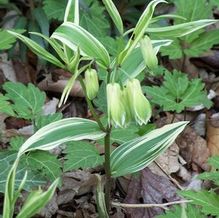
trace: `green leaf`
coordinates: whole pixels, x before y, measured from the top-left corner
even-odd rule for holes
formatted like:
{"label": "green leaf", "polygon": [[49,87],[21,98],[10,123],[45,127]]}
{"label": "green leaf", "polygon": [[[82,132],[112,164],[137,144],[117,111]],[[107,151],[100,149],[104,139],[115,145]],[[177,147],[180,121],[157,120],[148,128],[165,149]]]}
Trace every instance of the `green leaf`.
{"label": "green leaf", "polygon": [[[93,35],[99,39],[108,35],[110,28],[109,22],[105,15],[105,9],[101,3],[101,2],[94,0],[82,0],[84,1],[79,1],[80,5],[80,26],[84,28]],[[67,0],[60,1],[58,0],[44,0],[44,10],[50,20],[53,19],[57,19],[60,21],[64,21],[64,17],[65,9],[67,4]],[[73,7],[69,14],[68,21],[73,21],[74,13]]]}
{"label": "green leaf", "polygon": [[56,29],[56,30],[52,35],[51,37],[56,39],[59,40],[70,48],[75,51],[77,50],[77,47],[79,47],[81,52],[83,56],[87,56],[96,59],[96,60],[99,64],[105,68],[109,68],[110,60],[109,55],[106,49],[105,48],[96,38],[83,28],[70,22],[66,22]]}
{"label": "green leaf", "polygon": [[146,167],[171,145],[179,134],[183,131],[188,122],[177,122],[179,123],[170,124],[158,129],[154,130],[143,136],[127,142],[122,144],[114,150],[111,154],[111,174],[113,177],[117,177],[136,172]]}
{"label": "green leaf", "polygon": [[86,142],[81,141],[83,142],[72,142],[67,144],[67,149],[63,152],[66,153],[64,165],[64,171],[68,171],[81,168],[84,169],[95,167],[99,165],[103,164],[104,159],[103,156],[100,156],[98,150],[94,147],[96,146]]}
{"label": "green leaf", "polygon": [[103,112],[107,113],[107,106],[106,91],[106,85],[104,81],[103,81],[101,85],[100,86],[97,96],[94,100],[94,103],[95,105],[98,109],[99,110]]}
{"label": "green leaf", "polygon": [[195,204],[201,206],[201,208],[200,210],[206,215],[219,216],[219,206],[218,208],[219,202],[219,196],[214,192],[203,190],[201,190],[197,192],[191,191],[181,191],[179,194],[186,198],[190,200],[194,200],[192,202],[192,204]]}
{"label": "green leaf", "polygon": [[29,49],[41,58],[61,68],[64,68],[65,70],[65,67],[56,57],[51,54],[46,50],[34,41],[25,36],[15,32],[7,30],[9,31],[7,32],[21,40]]}
{"label": "green leaf", "polygon": [[[0,29],[0,39],[1,37],[0,46],[0,50],[3,50],[10,49],[16,41],[16,38],[10,34],[5,30]],[[22,30],[21,32],[23,32]]]}
{"label": "green leaf", "polygon": [[17,117],[27,119],[32,119],[41,112],[45,101],[45,93],[41,91],[36,87],[32,84],[28,84],[28,86],[26,86],[21,83],[6,82],[3,86],[3,89],[7,92],[5,96],[13,102],[12,106],[17,115]]}
{"label": "green leaf", "polygon": [[94,121],[89,120],[80,118],[67,118],[60,120],[47,125],[39,130],[32,136],[26,140],[26,141],[21,147],[19,151],[19,155],[23,155],[22,154],[28,151],[41,150],[50,150],[54,148],[63,143],[71,141],[77,141],[85,139],[91,140],[95,140],[101,138],[105,136],[105,133],[101,131],[97,123]]}
{"label": "green leaf", "polygon": [[216,30],[212,30],[207,32],[205,32],[199,35],[200,36],[189,44],[188,48],[185,49],[185,54],[188,56],[192,57],[196,57],[202,54],[212,48],[212,46],[219,43],[219,31],[217,28]]}
{"label": "green leaf", "polygon": [[217,185],[219,185],[219,171],[218,173],[219,165],[219,156],[213,156],[208,159],[208,164],[212,166],[213,167],[211,171],[210,172],[206,172],[202,173],[197,177],[200,179],[206,180],[210,180],[212,181]]}
{"label": "green leaf", "polygon": [[109,21],[106,17],[105,13],[105,9],[101,2],[94,0],[84,0],[82,4],[80,6],[80,25],[93,35],[99,40],[103,43],[103,41],[101,41],[101,38],[103,38],[107,37],[109,32],[110,32],[110,25]]}
{"label": "green leaf", "polygon": [[53,196],[57,186],[58,186],[59,180],[60,179],[56,179],[50,186],[48,190],[44,192],[42,190],[32,191],[28,196],[25,202],[18,215],[17,214],[17,218],[27,218],[31,217],[37,213],[43,208],[44,208],[49,201],[52,197]]}
{"label": "green leaf", "polygon": [[[44,0],[43,3],[43,8],[49,20],[54,19],[56,19],[60,21],[63,21],[65,10],[67,4],[67,0],[61,0],[63,1],[57,0]],[[73,19],[73,14],[72,17]]]}
{"label": "green leaf", "polygon": [[11,103],[9,102],[9,98],[5,97],[7,96],[0,95],[0,112],[3,113],[7,114],[11,116],[14,116],[15,114],[12,107]]}
{"label": "green leaf", "polygon": [[172,74],[168,71],[165,73],[163,85],[159,87],[158,86],[148,87],[149,86],[144,87],[144,90],[148,96],[152,97],[152,102],[161,106],[166,111],[175,111],[179,113],[187,107],[191,107],[202,104],[208,108],[212,105],[211,101],[207,98],[207,94],[204,90],[204,85],[200,79],[192,79],[190,82],[186,74],[174,70]]}
{"label": "green leaf", "polygon": [[[24,188],[26,190],[30,190],[31,188],[46,184],[45,178],[43,178],[40,174],[34,173],[31,171],[29,171],[27,166],[26,163],[21,161],[21,162],[18,167],[18,169],[16,173],[15,182],[15,190],[18,189],[19,186],[24,176],[26,171],[28,171],[28,173],[26,181]],[[3,193],[4,193],[5,189],[5,186],[8,174],[17,156],[17,153],[13,151],[7,151],[5,152],[0,152],[0,192]]]}
{"label": "green leaf", "polygon": [[25,138],[21,136],[16,136],[10,139],[10,148],[9,149],[13,151],[18,151],[19,149],[25,141]]}
{"label": "green leaf", "polygon": [[182,57],[183,57],[183,52],[179,39],[175,38],[171,44],[166,48],[161,48],[161,51],[160,49],[162,56],[169,56],[170,59],[178,59]]}
{"label": "green leaf", "polygon": [[138,128],[135,124],[131,124],[126,128],[113,128],[111,133],[111,137],[110,139],[111,143],[116,143],[121,144],[136,138],[138,137]]}
{"label": "green leaf", "polygon": [[30,152],[25,158],[26,163],[30,169],[34,172],[39,172],[37,173],[52,181],[53,181],[61,175],[61,164],[59,160],[58,160],[56,156],[46,151],[33,151],[35,152]]}
{"label": "green leaf", "polygon": [[119,13],[112,0],[103,0],[103,2],[108,12],[117,28],[120,34],[123,34],[123,23]]}
{"label": "green leaf", "polygon": [[39,129],[51,123],[62,119],[63,116],[62,113],[55,113],[53,114],[45,115],[41,115],[36,118],[35,123],[37,129]]}
{"label": "green leaf", "polygon": [[[177,15],[184,17],[188,21],[196,21],[202,19],[210,18],[212,15],[212,8],[210,4],[205,0],[194,0],[192,1],[188,0],[174,0],[174,3],[176,7],[177,13]],[[176,20],[179,22],[177,23],[181,23],[184,21],[180,20]]]}
{"label": "green leaf", "polygon": [[8,4],[9,0],[0,0],[0,4]]}
{"label": "green leaf", "polygon": [[32,12],[32,13],[35,18],[35,20],[38,24],[40,28],[42,34],[48,37],[49,35],[49,22],[47,17],[44,11],[41,7],[37,7],[39,8],[35,8]]}
{"label": "green leaf", "polygon": [[211,0],[211,3],[215,6],[219,7],[219,3],[218,0]]}
{"label": "green leaf", "polygon": [[[163,214],[155,217],[158,218],[181,218],[179,217],[183,218],[182,215],[183,211],[182,206],[178,205],[175,205],[171,210],[167,210],[166,209],[165,214]],[[201,213],[200,209],[190,204],[187,204],[186,208],[185,206],[185,211],[187,218],[206,218],[206,216],[205,216]]]}

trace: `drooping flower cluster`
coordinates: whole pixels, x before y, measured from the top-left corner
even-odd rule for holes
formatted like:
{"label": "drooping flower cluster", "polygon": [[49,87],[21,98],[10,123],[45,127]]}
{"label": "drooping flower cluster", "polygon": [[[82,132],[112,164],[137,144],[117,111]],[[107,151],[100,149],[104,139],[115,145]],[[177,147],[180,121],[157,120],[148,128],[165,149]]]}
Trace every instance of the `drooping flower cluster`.
{"label": "drooping flower cluster", "polygon": [[128,81],[125,86],[121,88],[121,86],[117,83],[111,83],[107,85],[107,99],[108,115],[108,119],[109,123],[110,123],[116,127],[125,127],[133,120],[140,125],[145,124],[148,122],[151,116],[152,112],[151,106],[149,102],[142,92],[141,87],[139,80],[135,79],[131,79],[133,80]]}

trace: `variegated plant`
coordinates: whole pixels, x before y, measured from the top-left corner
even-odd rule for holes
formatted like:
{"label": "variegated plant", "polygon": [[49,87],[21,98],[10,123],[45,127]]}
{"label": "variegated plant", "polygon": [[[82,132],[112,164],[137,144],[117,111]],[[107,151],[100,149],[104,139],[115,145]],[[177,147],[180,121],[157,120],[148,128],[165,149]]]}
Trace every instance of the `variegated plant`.
{"label": "variegated plant", "polygon": [[[150,119],[152,112],[150,104],[142,92],[140,82],[136,77],[145,70],[152,71],[157,67],[158,61],[156,56],[161,46],[168,46],[171,42],[168,37],[173,37],[183,36],[206,26],[213,24],[217,20],[200,20],[172,26],[160,27],[153,27],[152,24],[165,17],[180,18],[184,18],[174,15],[165,15],[152,18],[156,6],[161,3],[168,3],[163,0],[153,0],[148,5],[134,28],[124,32],[124,26],[121,18],[112,0],[102,0],[105,7],[114,23],[120,37],[126,39],[126,44],[122,50],[115,56],[111,56],[104,46],[99,40],[80,25],[79,0],[69,0],[67,5],[64,19],[64,23],[57,28],[50,38],[38,33],[31,33],[41,37],[49,43],[56,53],[56,57],[32,40],[18,33],[11,31],[7,31],[11,34],[15,36],[28,46],[35,54],[58,67],[70,72],[72,76],[63,92],[59,105],[65,103],[72,87],[76,79],[79,79],[89,107],[95,121],[78,118],[70,118],[55,122],[46,126],[39,130],[22,145],[19,151],[15,162],[8,175],[5,192],[4,211],[3,218],[11,218],[13,215],[14,205],[25,182],[25,176],[18,190],[14,190],[14,183],[17,165],[22,155],[30,151],[37,150],[49,150],[61,144],[69,141],[90,140],[96,140],[104,137],[105,155],[105,164],[104,164],[106,176],[105,191],[105,202],[103,202],[103,191],[99,182],[97,197],[98,206],[101,217],[107,217],[110,209],[110,179],[139,171],[148,165],[166,149],[172,144],[175,139],[183,130],[188,122],[180,122],[167,125],[135,139],[122,144],[111,153],[111,148],[110,139],[113,125],[117,128],[126,128],[132,121],[139,125],[146,124]],[[45,193],[40,190],[30,194],[25,203],[18,216],[23,218],[30,217],[34,214],[48,202],[54,192],[58,183],[57,179]],[[98,79],[100,70],[106,73],[105,81],[107,93],[107,110],[108,121],[106,125],[102,121],[97,114],[92,102],[98,91],[99,86]],[[157,34],[164,37],[162,40],[152,40],[148,37],[150,33]],[[74,8],[74,21],[69,20],[70,8]],[[85,71],[85,78],[81,75]]]}

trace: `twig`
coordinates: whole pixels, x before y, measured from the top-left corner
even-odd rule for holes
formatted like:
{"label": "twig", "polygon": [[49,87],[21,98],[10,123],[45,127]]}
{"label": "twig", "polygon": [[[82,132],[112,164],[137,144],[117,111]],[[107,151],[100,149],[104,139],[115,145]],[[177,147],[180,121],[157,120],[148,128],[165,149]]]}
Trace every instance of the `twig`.
{"label": "twig", "polygon": [[173,184],[174,184],[181,190],[183,190],[183,187],[179,184],[177,180],[176,180],[168,173],[163,169],[157,161],[154,161],[154,162],[161,171],[171,180]]}
{"label": "twig", "polygon": [[157,207],[165,209],[165,210],[168,209],[167,206],[178,204],[180,204],[192,202],[192,200],[182,200],[180,201],[176,201],[160,204],[129,204],[116,202],[112,202],[113,207],[114,206],[128,208],[142,208]]}

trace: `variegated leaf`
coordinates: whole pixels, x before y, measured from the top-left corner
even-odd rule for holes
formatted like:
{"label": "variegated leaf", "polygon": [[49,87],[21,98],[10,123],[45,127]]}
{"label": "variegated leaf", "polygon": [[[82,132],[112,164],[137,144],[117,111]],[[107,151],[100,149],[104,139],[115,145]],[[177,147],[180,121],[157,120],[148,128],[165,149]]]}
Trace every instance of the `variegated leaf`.
{"label": "variegated leaf", "polygon": [[70,48],[75,51],[77,51],[78,46],[80,50],[80,51],[83,56],[86,56],[94,58],[97,62],[105,68],[109,67],[110,61],[109,55],[108,53],[104,46],[91,34],[83,28],[73,23],[69,22],[65,22],[59,27],[56,30],[52,35],[51,37],[56,39],[59,40]]}
{"label": "variegated leaf", "polygon": [[173,143],[176,138],[184,129],[188,122],[185,121],[176,123],[172,124],[169,124],[161,128],[154,130],[143,136],[133,140],[127,142],[121,145],[112,152],[111,157],[111,173],[113,177],[117,177],[136,172],[142,169],[148,165],[154,160],[166,149]]}
{"label": "variegated leaf", "polygon": [[19,155],[20,155],[28,151],[35,150],[49,150],[63,143],[71,141],[77,141],[85,139],[94,140],[99,139],[105,136],[105,133],[101,131],[98,125],[95,121],[87,120],[89,119],[75,118],[67,118],[52,123],[47,125],[39,130],[24,143],[21,147],[19,151]]}

